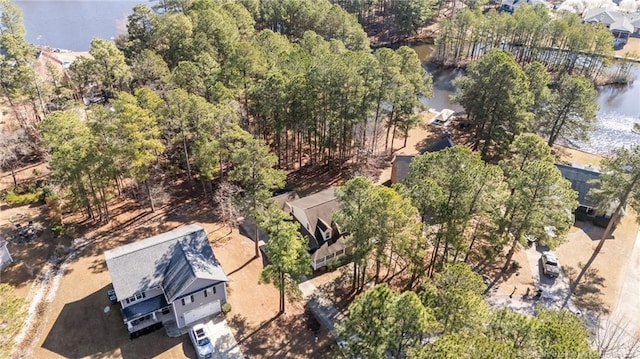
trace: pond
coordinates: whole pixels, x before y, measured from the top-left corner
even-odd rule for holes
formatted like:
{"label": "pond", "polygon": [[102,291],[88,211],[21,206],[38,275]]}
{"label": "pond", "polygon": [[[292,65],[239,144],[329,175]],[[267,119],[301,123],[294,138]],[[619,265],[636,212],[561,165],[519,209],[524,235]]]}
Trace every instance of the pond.
{"label": "pond", "polygon": [[[598,154],[607,154],[613,149],[625,146],[640,144],[640,134],[632,131],[634,124],[640,122],[640,64],[633,64],[630,73],[633,82],[626,86],[620,87],[600,87],[597,99],[599,109],[597,115],[598,119],[594,130],[591,134],[589,142],[578,142],[573,146],[585,151]],[[458,111],[462,110],[461,106],[452,102],[450,96],[454,94],[456,89],[451,82],[455,78],[464,74],[461,69],[443,69],[425,62],[424,68],[433,76],[434,97],[422,99],[424,104],[438,111],[444,108],[448,108]],[[418,45],[413,47],[423,62],[433,51],[433,45]]]}

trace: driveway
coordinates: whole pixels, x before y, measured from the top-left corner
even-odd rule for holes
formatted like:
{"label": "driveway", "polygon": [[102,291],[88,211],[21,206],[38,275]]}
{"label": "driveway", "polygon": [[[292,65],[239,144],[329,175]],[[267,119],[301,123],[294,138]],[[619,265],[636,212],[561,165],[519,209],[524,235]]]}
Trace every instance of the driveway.
{"label": "driveway", "polygon": [[236,341],[233,333],[224,318],[220,317],[217,317],[205,323],[206,331],[209,335],[215,349],[215,353],[213,358],[222,359],[241,359],[245,358]]}
{"label": "driveway", "polygon": [[[530,267],[534,283],[536,283],[536,289],[540,289],[543,291],[540,299],[546,303],[549,307],[565,308],[574,313],[580,312],[569,297],[570,293],[570,282],[561,268],[558,278],[553,278],[546,275],[542,272],[541,256],[543,252],[547,250],[545,247],[538,247],[534,245],[526,250],[527,261]],[[561,267],[562,265],[562,258],[558,258]],[[535,294],[534,288],[532,288],[531,296]]]}

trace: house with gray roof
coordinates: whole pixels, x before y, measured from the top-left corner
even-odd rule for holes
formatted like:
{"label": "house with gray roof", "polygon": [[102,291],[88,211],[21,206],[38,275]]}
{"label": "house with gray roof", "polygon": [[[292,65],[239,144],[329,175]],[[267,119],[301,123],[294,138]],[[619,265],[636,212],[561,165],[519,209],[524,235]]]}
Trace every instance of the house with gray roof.
{"label": "house with gray roof", "polygon": [[590,23],[599,23],[603,24],[612,31],[613,35],[618,39],[626,40],[630,36],[640,37],[640,12],[632,13],[625,13],[608,8],[594,8],[586,11],[583,15],[583,21]]}
{"label": "house with gray roof", "polygon": [[518,8],[526,4],[530,6],[543,5],[541,6],[549,7],[549,5],[546,1],[542,0],[502,0],[500,6],[499,10],[507,12],[512,13]]}
{"label": "house with gray roof", "polygon": [[339,204],[335,196],[335,188],[330,188],[320,192],[285,203],[283,210],[288,213],[300,223],[300,230],[308,239],[308,245],[312,258],[312,266],[314,270],[318,269],[325,266],[334,258],[338,259],[350,253],[351,248],[345,240],[344,235],[331,220],[331,216],[333,212],[339,209]]}
{"label": "house with gray roof", "polygon": [[218,314],[222,305],[227,302],[226,283],[228,279],[220,264],[214,254],[204,229],[197,225],[189,225],[165,233],[109,250],[104,253],[108,269],[111,276],[116,299],[120,306],[124,322],[132,339],[143,333],[165,326],[167,333],[182,333],[190,325]]}
{"label": "house with gray roof", "polygon": [[602,227],[606,227],[611,216],[617,205],[617,202],[612,202],[609,207],[606,213],[597,215],[595,209],[596,204],[589,195],[590,190],[600,188],[595,181],[600,178],[600,171],[592,166],[583,166],[575,164],[555,164],[560,171],[564,178],[570,181],[572,189],[578,193],[578,200],[579,206],[575,211],[576,220],[587,221],[591,221],[595,224]]}
{"label": "house with gray roof", "polygon": [[[409,173],[410,163],[416,155],[397,155],[392,159],[391,180],[392,184],[403,182]],[[447,148],[453,147],[456,144],[451,140],[449,131],[444,131],[441,137],[439,138],[425,150],[420,153],[420,155],[429,152],[437,152]]]}

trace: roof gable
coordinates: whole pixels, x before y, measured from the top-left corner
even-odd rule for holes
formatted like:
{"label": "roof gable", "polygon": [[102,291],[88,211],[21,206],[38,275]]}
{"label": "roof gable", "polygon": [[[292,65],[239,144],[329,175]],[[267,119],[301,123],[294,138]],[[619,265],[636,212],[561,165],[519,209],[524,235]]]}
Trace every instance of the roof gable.
{"label": "roof gable", "polygon": [[586,12],[584,16],[584,20],[588,22],[596,22],[605,24],[610,25],[616,21],[617,17],[614,11],[610,10],[606,8],[593,8],[595,9],[590,9]]}
{"label": "roof gable", "polygon": [[226,281],[227,277],[214,256],[205,231],[202,227],[195,225],[190,225],[119,247],[105,252],[106,261],[112,280],[114,289],[118,298],[127,298],[137,293],[143,292],[155,287],[163,287],[166,293],[169,288],[172,292],[174,297],[179,294],[187,281],[191,283],[196,278],[203,278],[215,281]]}
{"label": "roof gable", "polygon": [[285,210],[298,220],[305,230],[310,235],[309,246],[310,250],[314,251],[323,243],[323,238],[317,238],[317,234],[318,222],[323,221],[327,224],[331,225],[331,214],[340,207],[335,195],[335,188],[330,188],[320,192],[286,203]]}
{"label": "roof gable", "polygon": [[[216,259],[208,242],[192,237],[180,239],[176,244],[173,255],[166,271],[162,285],[165,291],[165,294],[169,302],[173,302],[178,298],[192,291],[191,285],[196,281],[201,282],[205,286],[222,281],[227,281],[227,278]],[[197,232],[193,234],[206,236],[205,232]]]}

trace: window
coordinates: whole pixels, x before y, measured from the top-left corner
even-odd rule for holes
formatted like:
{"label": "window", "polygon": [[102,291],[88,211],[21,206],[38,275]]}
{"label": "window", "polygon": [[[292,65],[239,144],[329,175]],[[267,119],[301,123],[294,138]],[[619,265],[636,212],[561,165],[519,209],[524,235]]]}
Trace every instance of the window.
{"label": "window", "polygon": [[170,312],[170,308],[168,307],[166,307],[162,309],[162,314],[165,315],[169,314]]}
{"label": "window", "polygon": [[204,290],[204,296],[205,298],[209,296],[209,295],[216,294],[216,289],[215,287],[211,287]]}
{"label": "window", "polygon": [[190,295],[192,296],[182,298],[182,303],[183,307],[185,305],[193,302],[193,295]]}
{"label": "window", "polygon": [[142,299],[146,298],[146,294],[144,293],[139,293],[126,299],[125,302],[128,304]]}

